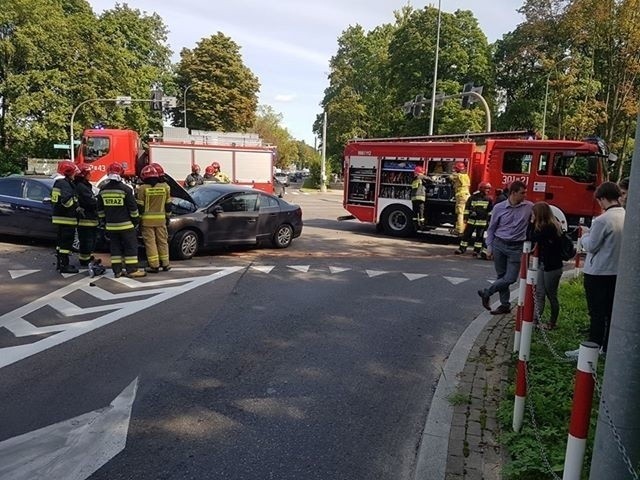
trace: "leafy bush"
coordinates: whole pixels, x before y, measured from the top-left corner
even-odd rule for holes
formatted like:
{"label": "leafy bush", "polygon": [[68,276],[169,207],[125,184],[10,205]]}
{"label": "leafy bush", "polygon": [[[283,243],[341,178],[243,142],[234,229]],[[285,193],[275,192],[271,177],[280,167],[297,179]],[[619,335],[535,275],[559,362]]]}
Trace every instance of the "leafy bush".
{"label": "leafy bush", "polygon": [[[529,386],[524,423],[520,433],[512,432],[512,420],[515,389],[513,384],[507,389],[506,398],[502,401],[498,411],[498,419],[502,427],[501,443],[510,456],[503,472],[504,479],[541,480],[553,478],[542,458],[541,447],[543,448],[553,471],[559,476],[563,470],[574,385],[576,362],[564,362],[554,357],[543,340],[542,333],[536,330],[532,342],[529,366]],[[561,310],[557,329],[546,333],[550,342],[559,355],[564,356],[564,351],[577,349],[583,337],[581,331],[590,323],[581,278],[561,284],[559,292]],[[592,413],[584,465],[583,477],[587,479],[598,412],[598,399],[594,398]],[[541,443],[537,440],[532,424],[528,401],[533,403],[537,428]],[[514,355],[510,378],[515,379],[516,354]],[[602,375],[604,363],[600,358],[597,374]],[[547,305],[543,319],[549,314]]]}

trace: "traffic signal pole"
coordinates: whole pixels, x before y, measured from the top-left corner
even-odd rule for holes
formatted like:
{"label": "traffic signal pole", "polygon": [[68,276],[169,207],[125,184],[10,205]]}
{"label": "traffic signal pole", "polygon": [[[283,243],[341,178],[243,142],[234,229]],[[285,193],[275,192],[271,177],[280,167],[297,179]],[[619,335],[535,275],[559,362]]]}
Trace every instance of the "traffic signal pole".
{"label": "traffic signal pole", "polygon": [[638,478],[637,466],[640,462],[640,410],[637,405],[637,400],[640,396],[640,326],[640,314],[640,277],[637,273],[640,266],[640,209],[636,207],[640,204],[640,112],[637,121],[635,148],[631,165],[630,185],[624,226],[608,345],[594,446],[589,480]]}

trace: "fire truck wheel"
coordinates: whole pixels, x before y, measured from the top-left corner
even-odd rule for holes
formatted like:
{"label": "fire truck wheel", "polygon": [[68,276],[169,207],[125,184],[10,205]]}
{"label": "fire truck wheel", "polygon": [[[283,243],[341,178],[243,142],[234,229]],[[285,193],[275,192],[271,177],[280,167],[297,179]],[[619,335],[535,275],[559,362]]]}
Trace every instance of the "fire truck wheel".
{"label": "fire truck wheel", "polygon": [[184,230],[177,233],[171,243],[171,247],[173,255],[173,258],[180,260],[187,260],[196,255],[199,249],[199,238],[197,233],[192,230]]}
{"label": "fire truck wheel", "polygon": [[276,230],[273,236],[273,245],[277,248],[287,248],[291,243],[293,239],[293,230],[291,226],[287,224],[281,224]]}
{"label": "fire truck wheel", "polygon": [[413,213],[409,208],[403,205],[390,205],[382,212],[381,219],[382,226],[386,234],[399,237],[407,237],[414,233],[414,227],[412,219]]}

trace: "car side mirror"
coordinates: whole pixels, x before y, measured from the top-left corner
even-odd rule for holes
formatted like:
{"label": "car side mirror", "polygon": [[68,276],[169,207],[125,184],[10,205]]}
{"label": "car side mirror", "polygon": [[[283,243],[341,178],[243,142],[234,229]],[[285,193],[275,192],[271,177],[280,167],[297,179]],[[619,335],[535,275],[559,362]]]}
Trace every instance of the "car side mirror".
{"label": "car side mirror", "polygon": [[220,205],[213,207],[209,212],[215,216],[217,216],[225,211],[223,209]]}

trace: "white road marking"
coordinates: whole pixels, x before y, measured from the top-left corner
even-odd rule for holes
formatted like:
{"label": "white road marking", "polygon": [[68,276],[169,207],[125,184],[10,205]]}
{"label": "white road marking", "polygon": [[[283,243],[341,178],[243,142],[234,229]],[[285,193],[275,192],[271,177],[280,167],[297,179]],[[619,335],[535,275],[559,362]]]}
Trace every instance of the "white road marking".
{"label": "white road marking", "polygon": [[454,285],[457,285],[466,281],[470,279],[467,278],[453,277],[443,276],[444,280],[445,279]]}
{"label": "white road marking", "polygon": [[365,271],[370,278],[371,278],[385,274],[390,272],[385,271],[369,270],[365,270]]}
{"label": "white road marking", "polygon": [[276,267],[274,266],[252,266],[251,268],[266,274],[270,273],[272,269]]}
{"label": "white road marking", "polygon": [[304,273],[307,273],[310,267],[310,265],[299,265],[295,266],[293,265],[289,265],[288,268]]}
{"label": "white road marking", "polygon": [[423,278],[429,276],[428,274],[417,274],[407,273],[403,273],[403,274],[408,280],[413,281],[417,279]]}
{"label": "white road marking", "polygon": [[9,270],[8,272],[12,279],[16,279],[33,273],[39,272],[41,270]]}
{"label": "white road marking", "polygon": [[332,274],[337,273],[345,272],[350,270],[350,268],[346,268],[329,266],[329,269]]}
{"label": "white road marking", "polygon": [[61,276],[65,278],[65,279],[76,275],[80,272],[76,273],[61,273]]}
{"label": "white road marking", "polygon": [[[7,366],[96,329],[138,312],[193,289],[231,274],[245,268],[244,267],[219,267],[218,271],[201,277],[178,279],[168,279],[163,282],[142,282],[134,279],[122,278],[109,280],[84,277],[35,301],[0,316],[0,327],[5,327],[16,336],[35,335],[54,332],[58,333],[29,344],[10,347],[0,349],[0,368]],[[72,315],[109,310],[109,312],[88,321],[67,323],[52,326],[38,327],[24,319],[27,315],[49,305],[53,308],[59,307]],[[141,296],[147,297],[122,303],[81,309],[62,298],[77,290],[82,290],[100,300],[120,299]],[[91,287],[88,283],[95,282],[105,283],[109,281],[116,281],[131,288],[153,285],[160,283],[167,284],[182,283],[175,286],[115,294],[109,292],[97,286]],[[197,267],[189,270],[197,271]]]}
{"label": "white road marking", "polygon": [[0,442],[0,478],[16,480],[48,479],[53,480],[85,480],[125,448],[133,403],[137,392],[138,378],[136,378],[107,406],[49,426]]}

